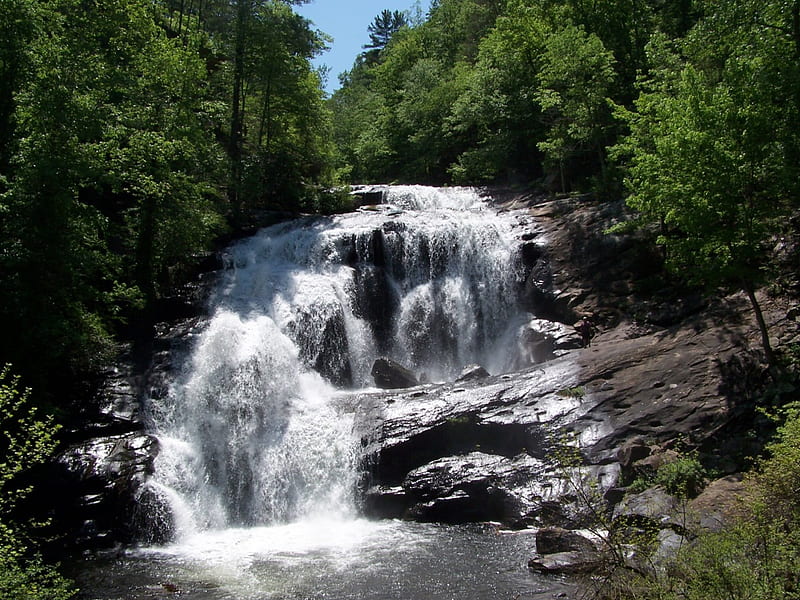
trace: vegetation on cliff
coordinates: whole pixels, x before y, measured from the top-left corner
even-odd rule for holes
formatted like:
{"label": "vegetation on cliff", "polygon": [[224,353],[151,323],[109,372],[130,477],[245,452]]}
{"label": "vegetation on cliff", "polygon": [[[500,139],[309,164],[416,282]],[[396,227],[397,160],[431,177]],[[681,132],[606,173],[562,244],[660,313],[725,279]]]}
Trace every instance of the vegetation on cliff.
{"label": "vegetation on cliff", "polygon": [[767,360],[774,364],[774,354],[754,292],[768,278],[769,246],[799,205],[800,157],[800,16],[800,2],[615,0],[610,2],[507,0],[439,0],[424,23],[399,29],[377,56],[362,56],[342,78],[342,86],[331,99],[340,171],[356,179],[442,182],[525,181],[536,179],[551,193],[593,189],[602,199],[628,194],[628,203],[641,216],[637,224],[654,223],[669,265],[695,283],[744,289],[753,303]]}
{"label": "vegetation on cliff", "polygon": [[658,568],[649,572],[618,571],[597,589],[597,596],[604,598],[655,600],[726,598],[732,600],[778,600],[797,597],[800,581],[800,506],[797,499],[797,490],[800,483],[800,415],[794,410],[780,429],[775,441],[768,446],[766,455],[749,477],[738,511],[741,516],[728,522],[722,531],[703,533],[679,549],[676,556],[660,563]]}

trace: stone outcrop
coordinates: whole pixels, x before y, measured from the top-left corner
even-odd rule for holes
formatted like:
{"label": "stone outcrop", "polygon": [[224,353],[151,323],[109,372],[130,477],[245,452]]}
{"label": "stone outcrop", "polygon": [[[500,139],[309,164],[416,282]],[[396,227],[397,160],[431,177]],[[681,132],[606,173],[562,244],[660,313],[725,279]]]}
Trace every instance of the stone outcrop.
{"label": "stone outcrop", "polygon": [[597,549],[596,545],[590,540],[577,532],[555,527],[546,527],[538,530],[536,536],[536,549],[537,553],[543,555],[560,553],[565,552],[595,552]]}
{"label": "stone outcrop", "polygon": [[[523,301],[540,317],[530,323],[531,366],[516,373],[402,391],[359,395],[355,401],[365,456],[365,505],[369,514],[451,522],[493,519],[514,527],[526,525],[580,527],[584,518],[569,477],[600,478],[600,493],[612,507],[625,497],[625,483],[637,473],[652,472],[678,442],[703,451],[705,460],[730,473],[743,466],[733,453],[718,451],[754,413],[748,394],[764,382],[757,333],[746,299],[738,294],[711,303],[692,290],[677,290],[663,275],[660,256],[636,235],[605,235],[604,230],[625,217],[622,204],[598,204],[582,198],[540,202],[528,198],[522,205],[507,200],[501,207],[519,211],[521,251],[526,267]],[[677,543],[666,530],[682,536],[677,515],[654,498],[642,499],[638,508],[631,498],[617,511],[664,525],[664,547]],[[797,324],[787,321],[787,307],[764,296],[765,313],[778,342],[798,340]],[[589,348],[582,348],[571,326],[578,314],[592,313],[600,331]],[[583,466],[566,477],[560,455],[565,438],[580,446]]]}
{"label": "stone outcrop", "polygon": [[157,310],[164,320],[142,330],[139,336],[124,347],[113,366],[107,369],[89,394],[75,407],[73,420],[66,424],[61,436],[63,446],[52,463],[46,469],[28,502],[35,507],[34,513],[51,515],[53,541],[48,550],[60,551],[111,550],[135,541],[164,542],[169,538],[173,526],[170,512],[163,499],[147,483],[160,449],[157,439],[147,433],[147,411],[144,398],[165,397],[176,359],[192,342],[192,333],[204,320],[206,294],[226,262],[221,254],[200,256],[194,268],[184,274],[188,283],[173,290],[173,295],[161,299]]}
{"label": "stone outcrop", "polygon": [[363,186],[353,186],[351,189],[351,195],[355,200],[357,206],[363,206],[380,205],[384,201],[386,193],[386,186],[378,186],[380,185],[370,186],[367,185]]}
{"label": "stone outcrop", "polygon": [[456,383],[474,380],[484,379],[490,376],[489,372],[485,368],[480,365],[469,365],[464,368],[459,376],[456,380]]}
{"label": "stone outcrop", "polygon": [[556,527],[546,527],[537,531],[536,538],[536,555],[528,561],[529,569],[536,572],[552,574],[576,574],[590,572],[600,567],[604,561],[604,557],[594,542],[580,533]]}

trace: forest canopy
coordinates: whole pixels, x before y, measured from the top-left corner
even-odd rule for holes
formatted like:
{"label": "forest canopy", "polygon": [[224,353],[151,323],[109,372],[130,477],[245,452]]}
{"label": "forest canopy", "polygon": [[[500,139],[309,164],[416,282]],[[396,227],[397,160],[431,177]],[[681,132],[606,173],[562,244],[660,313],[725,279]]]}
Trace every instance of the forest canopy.
{"label": "forest canopy", "polygon": [[425,17],[380,9],[364,35],[363,50],[329,99],[322,90],[321,73],[310,64],[332,40],[293,10],[297,0],[5,0],[0,18],[0,309],[5,326],[0,359],[12,362],[37,390],[57,389],[58,379],[98,367],[129,324],[150,315],[187,260],[227,231],[242,230],[262,211],[332,211],[343,205],[332,189],[341,184],[379,182],[532,184],[549,193],[594,191],[601,200],[625,197],[645,221],[657,223],[672,264],[694,266],[699,279],[741,283],[748,290],[758,283],[765,241],[797,206],[800,139],[800,0],[607,0],[435,0]]}
{"label": "forest canopy", "polygon": [[0,15],[0,216],[0,314],[4,323],[0,357],[13,363],[39,393],[58,386],[55,377],[68,378],[99,366],[125,322],[149,312],[165,288],[173,284],[175,268],[225,230],[243,226],[257,209],[307,210],[321,208],[318,190],[332,185],[332,137],[319,74],[309,62],[330,40],[293,11],[292,2],[273,0],[156,0],[5,0]]}
{"label": "forest canopy", "polygon": [[[645,132],[631,126],[631,114],[614,110],[617,106],[637,112],[639,95],[656,92],[648,82],[697,71],[704,78],[703,89],[659,88],[664,98],[699,93],[719,85],[739,90],[743,97],[733,98],[754,115],[770,109],[785,152],[796,152],[795,120],[798,113],[798,3],[770,0],[766,2],[699,0],[611,0],[603,3],[578,0],[436,0],[425,22],[397,30],[378,52],[364,53],[341,78],[342,86],[331,99],[340,168],[357,180],[445,183],[513,182],[543,180],[550,190],[559,192],[591,187],[602,192],[619,194],[623,174],[609,160],[609,150],[630,132],[639,137]],[[728,121],[721,125],[740,131],[749,123]],[[744,144],[759,143],[754,132]],[[654,48],[670,47],[670,56]]]}

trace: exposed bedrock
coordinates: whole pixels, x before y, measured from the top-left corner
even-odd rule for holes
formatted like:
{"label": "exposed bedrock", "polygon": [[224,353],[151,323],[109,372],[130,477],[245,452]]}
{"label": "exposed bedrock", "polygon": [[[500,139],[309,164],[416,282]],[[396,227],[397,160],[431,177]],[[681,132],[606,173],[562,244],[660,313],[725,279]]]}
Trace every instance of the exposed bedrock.
{"label": "exposed bedrock", "polygon": [[[364,511],[367,515],[447,522],[498,521],[513,527],[550,525],[572,529],[585,525],[587,518],[573,488],[583,478],[597,479],[610,502],[619,503],[621,479],[655,447],[668,449],[679,441],[717,456],[717,466],[725,475],[739,472],[742,438],[736,436],[737,425],[753,415],[752,392],[764,381],[757,357],[758,340],[746,299],[736,296],[711,305],[695,293],[676,291],[664,281],[657,253],[634,237],[604,235],[604,231],[622,217],[621,204],[597,204],[574,199],[505,205],[519,212],[520,258],[524,267],[521,302],[531,313],[531,320],[513,343],[519,344],[519,372],[490,376],[475,367],[456,383],[418,385],[415,375],[403,382],[407,389],[342,394],[340,401],[356,414],[356,429],[362,445],[364,474],[361,486]],[[165,396],[174,357],[191,342],[201,317],[181,321],[160,325],[151,346],[109,376],[80,431],[72,431],[53,480],[68,520],[81,547],[97,547],[144,536],[153,541],[170,536],[170,518],[140,519],[141,513],[164,514],[158,496],[146,484],[159,445],[145,433],[144,399]],[[389,330],[396,300],[380,258],[385,236],[399,235],[388,224],[370,238],[368,253],[374,262],[353,259],[354,283],[360,290],[353,311],[371,322],[380,342]],[[321,320],[316,313],[300,318],[317,324],[330,343],[312,351],[295,332],[303,360],[346,388],[353,376],[341,344],[342,314],[332,313]],[[775,300],[763,297],[765,314],[778,343],[797,340],[797,319]],[[584,313],[593,313],[599,332],[589,348],[580,348],[571,323]],[[582,468],[563,468],[564,443],[580,447]],[[194,295],[183,304],[203,314]]]}
{"label": "exposed bedrock", "polygon": [[[525,302],[542,317],[530,335],[534,366],[515,373],[442,385],[426,385],[402,391],[362,394],[353,399],[365,454],[364,509],[368,515],[449,522],[500,521],[510,526],[553,525],[574,529],[585,523],[586,516],[575,496],[576,479],[597,479],[610,506],[622,500],[621,486],[633,474],[632,465],[658,447],[662,453],[681,446],[700,449],[720,472],[730,474],[742,469],[743,438],[736,434],[753,414],[753,394],[764,382],[756,328],[746,299],[738,295],[707,303],[695,292],[672,288],[664,278],[659,257],[635,236],[606,236],[603,231],[623,217],[622,205],[606,205],[572,199],[538,203],[520,213],[521,239],[527,240],[521,251],[527,267]],[[779,344],[797,340],[798,328],[785,304],[764,295],[763,301],[771,331]],[[579,348],[567,325],[576,315],[592,313],[600,331],[589,348]],[[563,467],[564,440],[580,448],[583,466],[577,470]],[[522,208],[508,201],[509,209]]]}
{"label": "exposed bedrock", "polygon": [[[513,525],[549,523],[573,527],[581,520],[579,507],[570,507],[572,494],[559,454],[566,438],[580,448],[587,469],[599,476],[604,490],[613,490],[619,483],[619,472],[633,461],[637,440],[668,446],[679,441],[697,447],[713,447],[723,431],[751,408],[737,385],[743,339],[739,334],[713,326],[711,314],[667,330],[644,332],[628,324],[600,334],[590,348],[574,350],[522,372],[443,385],[425,385],[400,392],[364,393],[355,397],[368,478],[364,485],[367,514],[449,522],[493,520]],[[722,456],[733,470],[739,467],[731,457]]]}

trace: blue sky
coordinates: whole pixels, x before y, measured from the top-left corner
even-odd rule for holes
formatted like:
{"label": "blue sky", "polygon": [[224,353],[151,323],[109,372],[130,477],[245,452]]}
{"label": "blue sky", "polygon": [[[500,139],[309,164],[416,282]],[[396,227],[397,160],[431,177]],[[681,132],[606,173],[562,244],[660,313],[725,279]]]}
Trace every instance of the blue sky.
{"label": "blue sky", "polygon": [[314,61],[317,66],[326,65],[330,68],[326,89],[329,93],[339,87],[338,74],[350,69],[357,55],[363,51],[363,47],[369,40],[367,28],[384,9],[415,12],[415,5],[419,5],[425,15],[430,5],[429,0],[312,0],[309,4],[295,6],[295,11],[311,20],[316,28],[335,38],[330,49]]}

